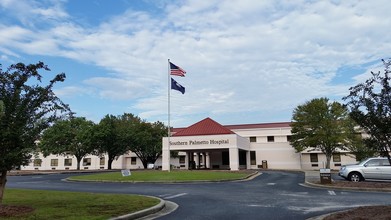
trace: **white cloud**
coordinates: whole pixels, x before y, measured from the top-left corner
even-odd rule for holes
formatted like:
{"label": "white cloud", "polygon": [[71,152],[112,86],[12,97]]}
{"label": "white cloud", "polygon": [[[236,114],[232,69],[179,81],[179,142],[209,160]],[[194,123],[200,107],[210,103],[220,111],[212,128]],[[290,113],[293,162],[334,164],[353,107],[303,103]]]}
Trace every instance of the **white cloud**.
{"label": "white cloud", "polygon": [[[34,23],[23,26],[0,24],[0,51],[10,56],[21,53],[66,57],[81,62],[95,65],[105,69],[110,73],[106,76],[86,79],[83,83],[102,98],[116,100],[136,100],[136,104],[128,108],[136,109],[146,118],[163,118],[167,107],[167,57],[188,71],[188,75],[178,81],[188,89],[184,96],[173,93],[173,113],[185,116],[199,115],[208,112],[212,114],[238,114],[242,112],[266,112],[274,109],[290,111],[295,106],[313,97],[328,96],[343,96],[351,85],[362,79],[358,76],[346,84],[336,84],[332,83],[338,69],[344,66],[354,66],[388,57],[391,50],[391,34],[388,30],[391,25],[391,20],[388,14],[391,8],[387,1],[358,2],[354,1],[293,1],[288,2],[270,1],[203,1],[191,0],[182,2],[178,5],[167,5],[163,15],[155,15],[147,11],[129,10],[106,21],[95,27],[83,27],[74,22],[64,9],[63,2],[57,4],[52,2],[47,6],[34,2],[23,1],[15,7],[21,9],[30,6],[34,8],[25,18],[32,18],[29,22],[36,22],[38,14],[46,19],[54,18],[55,25],[50,21],[47,27],[36,29]],[[4,1],[0,6],[9,8],[9,1]],[[15,15],[22,20],[23,15],[19,13]]]}
{"label": "white cloud", "polygon": [[92,87],[95,87],[98,91],[99,96],[103,98],[109,99],[120,100],[125,100],[136,99],[142,97],[151,92],[151,88],[144,84],[130,80],[132,79],[125,80],[127,79],[110,78],[100,77],[96,77],[84,81],[84,83]]}
{"label": "white cloud", "polygon": [[67,86],[57,89],[54,90],[55,94],[60,97],[71,97],[87,95],[92,95],[93,93],[90,88],[85,88],[74,86]]}
{"label": "white cloud", "polygon": [[42,1],[32,0],[0,0],[0,6],[5,13],[12,14],[16,18],[23,24],[32,27],[34,27],[42,22],[50,22],[50,23],[65,19],[69,17],[63,8],[64,0],[46,0]]}

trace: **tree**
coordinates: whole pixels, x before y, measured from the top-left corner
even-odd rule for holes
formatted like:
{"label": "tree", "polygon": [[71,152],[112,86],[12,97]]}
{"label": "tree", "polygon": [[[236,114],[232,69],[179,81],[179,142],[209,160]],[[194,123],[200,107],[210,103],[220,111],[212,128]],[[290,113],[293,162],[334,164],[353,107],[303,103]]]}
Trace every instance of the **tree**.
{"label": "tree", "polygon": [[95,129],[95,135],[94,140],[97,150],[97,154],[107,154],[108,158],[108,169],[111,170],[112,168],[112,162],[120,156],[126,153],[129,149],[129,143],[127,143],[126,138],[129,132],[126,126],[124,126],[124,121],[128,120],[131,124],[135,117],[131,114],[125,114],[117,117],[112,115],[106,115],[98,124]]}
{"label": "tree", "polygon": [[136,154],[139,157],[143,164],[145,169],[149,163],[154,164],[160,156],[162,152],[162,137],[166,136],[167,127],[161,122],[150,123],[143,121],[141,121],[136,128],[133,142],[130,148],[130,150]]}
{"label": "tree", "polygon": [[70,119],[58,121],[52,126],[44,131],[42,137],[38,146],[40,150],[44,155],[45,157],[51,154],[67,155],[70,154],[76,157],[77,161],[77,170],[80,170],[80,163],[83,157],[89,154],[92,154],[94,150],[93,139],[93,133],[94,123],[85,119],[84,117],[71,117]]}
{"label": "tree", "polygon": [[35,142],[41,132],[45,129],[52,123],[61,117],[63,113],[70,112],[69,107],[62,102],[54,93],[52,89],[55,83],[65,81],[65,73],[58,74],[45,86],[40,86],[42,83],[42,75],[38,72],[41,70],[50,70],[42,61],[35,64],[26,65],[22,63],[13,64],[4,72],[0,67],[0,99],[2,102],[2,112],[0,115],[0,205],[2,202],[7,179],[7,172],[15,168],[28,164],[33,152],[36,148]]}
{"label": "tree", "polygon": [[149,123],[130,113],[125,113],[119,116],[107,115],[99,123],[96,128],[95,141],[99,154],[104,154],[105,152],[108,156],[108,169],[111,169],[112,162],[120,156],[129,151],[129,150],[133,152],[139,157],[143,164],[144,168],[147,168],[147,163],[155,163],[161,154],[162,148],[162,138],[166,133],[166,128],[161,122]]}
{"label": "tree", "polygon": [[343,100],[347,101],[347,105],[351,111],[350,115],[356,122],[369,136],[369,137],[364,140],[366,147],[379,153],[380,155],[388,157],[391,164],[390,154],[391,150],[391,97],[390,74],[391,58],[388,61],[382,60],[385,67],[384,74],[380,72],[371,72],[371,77],[362,83],[350,88],[350,92],[348,96],[344,97]]}
{"label": "tree", "polygon": [[0,102],[0,120],[1,118],[4,114],[4,110],[5,110],[3,101],[1,99]]}
{"label": "tree", "polygon": [[330,162],[332,155],[340,150],[348,149],[352,145],[357,142],[359,137],[354,129],[354,123],[352,119],[350,119],[348,110],[341,104],[337,102],[331,102],[330,104],[327,98],[318,98],[307,102],[303,105],[300,105],[294,109],[292,120],[292,138],[291,143],[298,153],[306,149],[315,150],[320,149],[326,156],[326,168],[330,168]]}

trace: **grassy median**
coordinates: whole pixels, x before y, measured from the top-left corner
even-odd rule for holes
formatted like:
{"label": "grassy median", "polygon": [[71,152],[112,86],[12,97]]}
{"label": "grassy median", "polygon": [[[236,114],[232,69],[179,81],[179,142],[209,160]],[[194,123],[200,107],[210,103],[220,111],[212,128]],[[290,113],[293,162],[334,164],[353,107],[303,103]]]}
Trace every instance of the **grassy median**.
{"label": "grassy median", "polygon": [[186,170],[175,170],[170,172],[166,171],[161,171],[151,170],[143,171],[132,171],[130,176],[122,176],[121,171],[115,172],[111,172],[95,174],[88,175],[76,176],[69,178],[71,180],[77,180],[100,181],[109,181],[132,182],[176,182],[199,181],[212,181],[231,180],[242,179],[246,177],[250,174],[248,171],[238,171],[234,172],[226,171],[215,171],[193,170],[192,171]]}
{"label": "grassy median", "polygon": [[[94,193],[82,193],[70,192],[52,191],[30,190],[6,189],[3,202],[4,210],[10,209],[10,207],[19,208],[22,212],[14,214],[10,217],[0,216],[1,219],[28,219],[26,220],[32,219],[81,219],[85,220],[100,219],[106,219],[127,214],[151,207],[158,204],[160,200],[148,197],[133,195],[104,194]],[[26,208],[30,208],[32,212],[23,213],[22,210],[26,210]]]}

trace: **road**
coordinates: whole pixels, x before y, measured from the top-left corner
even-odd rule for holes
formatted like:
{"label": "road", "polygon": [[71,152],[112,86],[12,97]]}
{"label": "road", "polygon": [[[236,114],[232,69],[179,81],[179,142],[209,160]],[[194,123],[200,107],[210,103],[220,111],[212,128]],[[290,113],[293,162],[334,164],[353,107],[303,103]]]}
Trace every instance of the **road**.
{"label": "road", "polygon": [[109,193],[120,194],[138,194],[154,196],[177,203],[179,207],[176,211],[158,219],[190,219],[215,219],[247,219],[304,219],[331,212],[360,206],[377,205],[391,205],[390,193],[364,192],[310,188],[302,186],[304,179],[304,174],[300,172],[265,171],[257,177],[250,181],[211,183],[164,184],[136,183],[101,183],[71,182],[63,181],[63,179],[76,174],[61,174],[18,176],[9,176],[7,188],[18,188],[48,190]]}

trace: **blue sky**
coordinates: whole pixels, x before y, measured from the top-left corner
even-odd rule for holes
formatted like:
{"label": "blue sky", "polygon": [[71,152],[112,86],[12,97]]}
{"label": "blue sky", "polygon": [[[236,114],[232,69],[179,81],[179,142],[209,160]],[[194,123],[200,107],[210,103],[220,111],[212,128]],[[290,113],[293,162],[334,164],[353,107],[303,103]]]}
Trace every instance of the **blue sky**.
{"label": "blue sky", "polygon": [[175,127],[188,126],[209,116],[223,125],[290,121],[293,109],[308,100],[319,97],[327,97],[331,100],[340,101],[343,96],[347,95],[350,87],[366,80],[370,71],[383,70],[381,60],[390,58],[391,44],[391,3],[387,0],[361,1],[303,1],[210,0],[206,1],[192,0],[187,1],[121,0],[114,1],[104,0],[0,0],[0,57],[3,68],[18,62],[28,63],[45,62],[52,70],[47,80],[56,73],[65,72],[68,79],[55,87],[55,93],[79,115],[97,122],[107,114],[119,115],[125,112],[135,114],[148,121],[162,121],[167,123],[167,81],[168,59],[188,72],[186,76],[174,78],[187,89],[184,95],[176,91],[171,90],[171,125]]}

